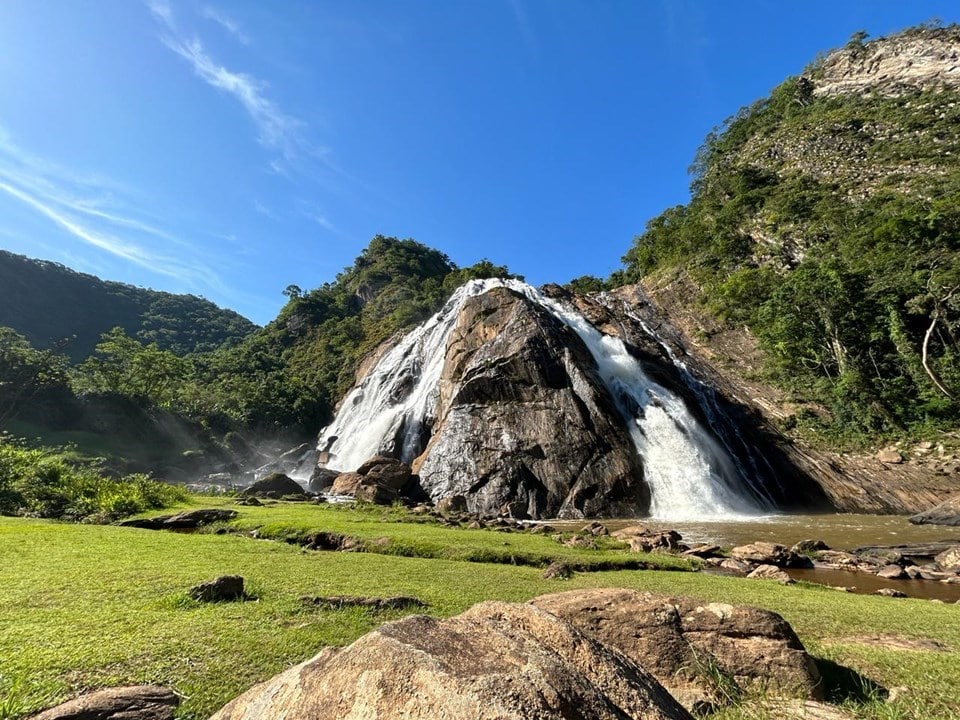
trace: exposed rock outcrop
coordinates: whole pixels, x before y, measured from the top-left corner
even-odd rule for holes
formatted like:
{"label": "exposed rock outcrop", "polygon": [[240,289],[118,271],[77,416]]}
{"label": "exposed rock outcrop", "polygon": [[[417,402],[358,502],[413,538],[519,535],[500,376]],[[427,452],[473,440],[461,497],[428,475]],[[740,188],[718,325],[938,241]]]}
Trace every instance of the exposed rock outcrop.
{"label": "exposed rock outcrop", "polygon": [[441,374],[436,424],[427,447],[413,465],[425,490],[435,498],[456,494],[466,495],[471,511],[496,510],[512,504],[515,516],[539,517],[632,514],[645,511],[650,500],[639,459],[611,397],[595,375],[595,363],[580,338],[561,321],[531,301],[506,288],[497,288],[466,300],[447,346],[444,368]]}
{"label": "exposed rock outcrop", "polygon": [[175,708],[179,705],[179,697],[169,688],[156,685],[146,685],[109,688],[87,694],[32,716],[29,720],[172,720]]}
{"label": "exposed rock outcrop", "polygon": [[688,708],[720,701],[708,668],[715,668],[743,687],[753,685],[792,696],[798,693],[812,697],[822,696],[817,667],[787,622],[775,613],[753,607],[702,603],[689,598],[674,598],[620,589],[597,589],[572,591],[539,597],[530,602],[575,625],[587,634],[618,650],[652,674]]}
{"label": "exposed rock outcrop", "polygon": [[950,28],[916,28],[893,36],[864,43],[855,39],[844,47],[830,53],[815,71],[813,94],[827,96],[872,93],[888,96],[894,96],[919,90],[960,89],[960,29]]}
{"label": "exposed rock outcrop", "polygon": [[691,716],[645,671],[626,658],[549,613],[530,605],[486,602],[445,621],[417,615],[381,627],[341,650],[329,649],[245,693],[214,714],[211,720],[256,720],[282,717],[288,720],[322,720],[348,717],[392,719],[410,718],[500,720],[582,718],[586,720],[620,720],[627,717],[649,720],[689,720]]}

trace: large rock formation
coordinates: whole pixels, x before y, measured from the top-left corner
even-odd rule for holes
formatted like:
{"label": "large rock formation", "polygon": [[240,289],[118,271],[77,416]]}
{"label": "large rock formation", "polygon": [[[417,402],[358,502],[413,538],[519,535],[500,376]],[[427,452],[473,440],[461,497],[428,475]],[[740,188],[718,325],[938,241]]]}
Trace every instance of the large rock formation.
{"label": "large rock formation", "polygon": [[888,96],[896,96],[921,90],[960,89],[960,29],[955,26],[944,28],[915,28],[891,37],[865,43],[856,36],[843,48],[831,52],[816,69],[817,82],[813,91],[814,95],[832,96],[855,93],[875,93]]}
{"label": "large rock formation", "polygon": [[424,488],[435,498],[457,494],[467,496],[471,510],[497,510],[507,504],[519,516],[542,517],[561,515],[633,514],[645,511],[650,500],[639,458],[610,395],[596,376],[595,363],[581,339],[560,320],[526,298],[506,288],[497,288],[466,300],[448,342],[440,382],[436,424],[427,447],[413,465]]}
{"label": "large rock formation", "polygon": [[618,720],[627,717],[643,720],[689,720],[691,716],[646,672],[626,658],[549,613],[529,605],[486,602],[445,621],[417,615],[381,627],[341,650],[329,649],[245,693],[215,714],[210,720],[256,720],[281,717],[290,720],[332,720],[346,717],[397,720],[407,718],[501,720],[582,718],[586,720]]}
{"label": "large rock formation", "polygon": [[674,598],[620,589],[609,588],[565,592],[536,598],[531,603],[571,623],[590,636],[619,651],[655,676],[670,693],[690,709],[729,701],[721,695],[733,690],[722,686],[723,681],[735,684],[736,692],[752,687],[789,696],[821,697],[820,675],[813,661],[787,622],[775,613],[755,607],[700,602],[689,598]]}
{"label": "large rock formation", "polygon": [[578,718],[584,720],[634,718],[642,720],[691,718],[684,707],[697,711],[734,702],[743,690],[760,689],[771,703],[778,697],[819,697],[822,693],[818,670],[789,625],[777,614],[754,607],[700,602],[617,589],[591,589],[542,596],[525,605],[484,601],[459,616],[443,620],[416,615],[382,626],[344,649],[328,649],[246,692],[215,714],[211,720],[378,718],[389,720],[408,718],[501,720]]}

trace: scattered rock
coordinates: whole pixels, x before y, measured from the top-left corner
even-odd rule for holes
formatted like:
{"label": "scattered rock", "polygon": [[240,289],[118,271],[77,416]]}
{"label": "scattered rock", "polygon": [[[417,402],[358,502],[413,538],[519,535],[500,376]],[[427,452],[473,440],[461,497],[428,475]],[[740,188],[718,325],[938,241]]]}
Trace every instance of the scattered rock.
{"label": "scattered rock", "polygon": [[595,538],[592,536],[574,535],[562,541],[562,544],[567,547],[585,549],[594,549],[597,547]]}
{"label": "scattered rock", "polygon": [[467,500],[465,496],[461,495],[452,495],[439,499],[436,503],[436,510],[441,513],[446,515],[467,512]]}
{"label": "scattered rock", "polygon": [[904,598],[908,596],[902,591],[891,588],[880,588],[874,592],[875,595],[879,595],[887,597],[896,598]]}
{"label": "scattered rock", "polygon": [[817,553],[818,561],[824,565],[840,568],[846,568],[855,567],[859,562],[859,557],[849,552],[832,550],[824,550]]}
{"label": "scattered rock", "polygon": [[410,466],[397,459],[382,456],[378,456],[366,462],[357,469],[357,473],[374,482],[398,493],[405,488],[411,478],[411,470]]}
{"label": "scattered rock", "polygon": [[937,565],[942,571],[955,573],[960,572],[960,544],[958,546],[948,549],[936,555],[934,559]]}
{"label": "scattered rock", "polygon": [[174,710],[179,704],[179,699],[173,691],[166,687],[154,685],[109,688],[84,695],[34,715],[29,720],[173,720]]}
{"label": "scattered rock", "polygon": [[235,499],[234,504],[241,506],[263,506],[263,504],[260,500],[255,497],[246,497],[240,496]]}
{"label": "scattered rock", "polygon": [[900,464],[905,460],[899,450],[895,448],[886,448],[881,450],[877,454],[877,459],[884,464]]}
{"label": "scattered rock", "polygon": [[889,579],[905,579],[907,576],[902,567],[896,564],[891,564],[883,567],[876,573],[878,577]]}
{"label": "scattered rock", "polygon": [[565,561],[555,561],[546,568],[542,575],[543,579],[570,579],[573,575],[573,570]]}
{"label": "scattered rock", "polygon": [[659,531],[653,530],[638,525],[625,528],[615,531],[611,535],[616,539],[629,543],[631,551],[636,552],[671,551],[681,552],[690,549],[681,543],[682,537],[676,530]]}
{"label": "scattered rock", "polygon": [[769,542],[759,541],[747,545],[735,547],[731,550],[731,558],[766,565],[773,565],[779,567],[789,567],[800,568],[813,566],[812,561],[807,557],[797,553],[780,544]]}
{"label": "scattered rock", "polygon": [[960,526],[960,493],[937,505],[930,509],[912,516],[908,520],[914,524],[933,524],[949,526]]}
{"label": "scattered rock", "polygon": [[719,567],[727,570],[739,575],[746,576],[755,570],[752,564],[739,560],[731,558],[725,558],[720,562]]}
{"label": "scattered rock", "polygon": [[598,522],[592,522],[580,529],[580,534],[590,534],[596,536],[608,536],[610,533],[606,526]]}
{"label": "scattered rock", "polygon": [[711,544],[700,544],[683,551],[683,555],[691,557],[705,558],[714,557],[719,553],[721,549],[719,545]]}
{"label": "scattered rock", "polygon": [[191,598],[199,602],[220,602],[247,599],[244,590],[244,579],[240,576],[221,576],[211,581],[202,583],[191,588],[188,592]]}
{"label": "scattered rock", "polygon": [[691,598],[676,598],[620,589],[573,590],[535,598],[532,603],[571,623],[600,642],[618,650],[652,674],[688,709],[721,701],[706,666],[713,665],[739,685],[761,687],[769,691],[820,697],[822,690],[816,666],[787,622],[776,613],[753,607],[701,603]]}
{"label": "scattered rock", "polygon": [[750,579],[764,579],[775,580],[785,585],[793,584],[795,581],[783,570],[774,565],[765,564],[761,564],[746,576]]}
{"label": "scattered rock", "polygon": [[345,596],[301,596],[301,602],[308,605],[333,609],[338,609],[346,607],[363,607],[375,610],[404,610],[414,608],[426,608],[427,604],[417,598],[409,596],[397,596],[385,598],[373,597]]}
{"label": "scattered rock", "polygon": [[357,500],[382,505],[389,505],[399,500],[399,493],[394,489],[387,486],[371,480],[370,475],[364,477],[355,490],[354,495]]}
{"label": "scattered rock", "polygon": [[305,492],[299,484],[283,473],[275,472],[253,483],[242,492],[241,496],[280,499],[286,496],[304,496]]}
{"label": "scattered rock", "polygon": [[338,475],[334,480],[330,490],[332,494],[353,496],[360,484],[363,478],[360,474],[353,472],[346,472]]}
{"label": "scattered rock", "polygon": [[308,483],[308,489],[310,492],[317,493],[330,489],[336,479],[341,474],[337,471],[333,470],[318,465],[314,469]]}
{"label": "scattered rock", "polygon": [[572,717],[611,720],[633,717],[648,720],[691,720],[690,715],[644,670],[555,616],[531,605],[485,602],[456,617],[440,620],[416,615],[380,627],[342,650],[325,649],[319,655],[249,690],[213,715],[212,720],[256,720],[282,717],[288,720],[333,720],[337,718],[470,718],[474,720],[559,720]]}
{"label": "scattered rock", "polygon": [[809,555],[824,551],[830,550],[829,546],[822,540],[809,539],[805,539],[796,543],[791,549],[792,552],[804,555]]}

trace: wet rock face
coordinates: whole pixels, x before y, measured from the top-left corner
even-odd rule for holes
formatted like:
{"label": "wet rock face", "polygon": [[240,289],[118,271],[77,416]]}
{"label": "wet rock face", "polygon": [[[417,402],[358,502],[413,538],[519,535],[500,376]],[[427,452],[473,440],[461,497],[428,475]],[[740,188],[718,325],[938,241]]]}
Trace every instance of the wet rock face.
{"label": "wet rock face", "polygon": [[584,516],[643,513],[650,504],[640,461],[612,399],[595,374],[595,362],[579,337],[559,320],[520,295],[500,287],[466,301],[447,346],[434,429],[425,451],[412,465],[424,489],[435,499],[455,494],[464,495],[472,512],[497,512],[507,506],[516,517]]}
{"label": "wet rock face", "polygon": [[582,718],[590,720],[617,720],[628,717],[650,720],[689,720],[691,716],[645,671],[615,651],[590,638],[569,623],[533,606],[488,601],[445,621],[417,615],[380,627],[342,650],[326,649],[314,658],[248,691],[216,713],[210,720],[248,720],[282,717],[288,720],[322,720],[347,717],[388,719],[413,718],[500,720]]}

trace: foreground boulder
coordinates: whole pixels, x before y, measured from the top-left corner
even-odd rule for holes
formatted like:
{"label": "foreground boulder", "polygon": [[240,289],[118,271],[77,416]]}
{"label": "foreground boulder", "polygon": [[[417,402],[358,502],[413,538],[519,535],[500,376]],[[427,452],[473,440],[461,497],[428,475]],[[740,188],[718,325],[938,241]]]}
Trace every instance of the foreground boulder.
{"label": "foreground boulder", "polygon": [[600,642],[619,651],[656,677],[670,693],[691,710],[720,702],[713,667],[741,687],[754,686],[791,696],[802,695],[815,698],[821,695],[819,671],[790,626],[780,615],[760,608],[712,603],[704,604],[689,598],[674,598],[620,589],[594,589],[573,591],[543,596],[530,602],[569,622]]}
{"label": "foreground boulder", "polygon": [[417,615],[381,627],[341,650],[326,648],[319,655],[251,689],[214,714],[211,720],[259,720],[264,717],[291,720],[430,718],[436,720],[504,720],[577,718],[603,720],[688,720],[692,718],[647,671],[555,616],[532,605],[486,602],[445,621]]}
{"label": "foreground boulder", "polygon": [[172,720],[175,709],[179,703],[179,699],[170,688],[155,685],[109,688],[85,695],[44,711],[31,717],[30,720]]}
{"label": "foreground boulder", "polygon": [[910,517],[909,522],[916,524],[933,524],[949,526],[960,526],[960,495],[955,495],[934,507]]}
{"label": "foreground boulder", "polygon": [[278,499],[290,496],[301,496],[305,495],[303,488],[295,481],[283,473],[273,473],[252,484],[241,493],[242,496]]}

